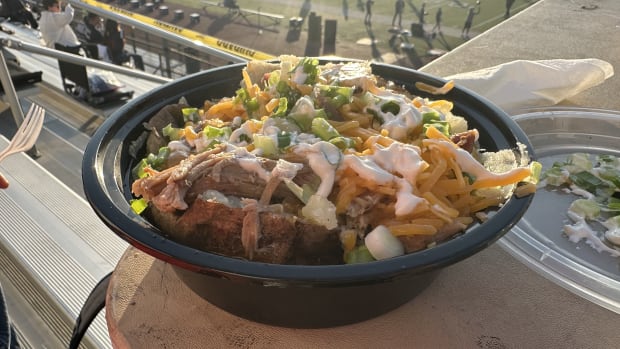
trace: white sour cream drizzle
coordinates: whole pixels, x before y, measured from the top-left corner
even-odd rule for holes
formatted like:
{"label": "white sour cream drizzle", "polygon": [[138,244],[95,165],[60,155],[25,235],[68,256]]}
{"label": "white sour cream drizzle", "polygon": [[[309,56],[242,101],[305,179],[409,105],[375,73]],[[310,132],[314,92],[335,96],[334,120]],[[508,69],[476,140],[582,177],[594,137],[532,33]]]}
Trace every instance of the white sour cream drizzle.
{"label": "white sour cream drizzle", "polygon": [[[344,156],[343,168],[349,168],[356,172],[361,178],[374,182],[381,185],[386,185],[393,182],[397,184],[398,190],[396,195],[395,214],[399,216],[405,215],[411,213],[417,206],[426,200],[413,194],[413,185],[416,181],[417,174],[429,165],[420,157],[420,149],[416,146],[394,142],[388,147],[384,148],[377,144],[373,145],[374,149],[374,154],[361,156],[349,154]],[[397,176],[392,173],[400,174],[402,177]]]}
{"label": "white sour cream drizzle", "polygon": [[460,148],[454,146],[454,144],[444,140],[431,139],[427,141],[434,143],[443,149],[449,151],[454,156],[455,160],[462,170],[463,172],[467,172],[475,177],[477,181],[488,180],[495,180],[512,176],[514,172],[521,170],[517,168],[501,173],[495,173],[490,171],[479,162],[468,152]]}
{"label": "white sour cream drizzle", "polygon": [[568,215],[575,223],[571,225],[564,225],[564,231],[571,242],[576,243],[585,238],[587,244],[599,252],[606,252],[615,257],[620,257],[620,253],[619,251],[609,247],[598,237],[597,233],[590,228],[584,219],[569,211]]}
{"label": "white sour cream drizzle", "polygon": [[425,202],[426,200],[417,196],[412,193],[413,189],[412,185],[405,180],[401,178],[395,177],[395,180],[399,187],[399,190],[396,195],[395,212],[395,216],[402,216],[406,215],[410,213],[421,203]]}
{"label": "white sour cream drizzle", "polygon": [[261,163],[255,154],[248,151],[243,147],[236,147],[231,144],[228,148],[229,151],[234,151],[235,155],[235,159],[241,168],[248,173],[253,173],[266,182],[273,176],[281,178],[291,179],[295,176],[297,172],[303,168],[303,164],[288,162],[282,159],[278,159],[277,163],[272,172],[269,171],[262,167]]}
{"label": "white sour cream drizzle", "polygon": [[[376,90],[376,95],[381,97],[381,103],[372,105],[371,108],[382,117],[383,121],[382,128],[387,130],[391,138],[401,141],[405,140],[411,131],[419,127],[422,123],[422,114],[411,102],[408,98],[403,95],[397,94],[387,90]],[[395,115],[391,112],[381,112],[381,106],[387,103],[396,103],[399,107],[399,112]]]}
{"label": "white sour cream drizzle", "polygon": [[187,146],[184,142],[178,141],[170,141],[167,146],[170,150],[170,155],[168,156],[176,156],[181,153],[181,156],[185,158],[189,156],[191,150],[189,146]]}
{"label": "white sour cream drizzle", "polygon": [[302,143],[295,146],[293,151],[298,154],[306,156],[310,167],[314,173],[320,177],[321,182],[317,190],[316,194],[322,197],[327,198],[331,192],[335,181],[335,173],[340,161],[333,158],[335,155],[340,156],[340,150],[335,146],[330,143],[324,142],[320,142],[313,144],[306,144]]}
{"label": "white sour cream drizzle", "polygon": [[256,174],[260,178],[266,182],[270,179],[270,172],[263,168],[255,155],[249,152],[243,147],[239,147],[235,149],[235,158],[240,166],[247,172]]}
{"label": "white sour cream drizzle", "polygon": [[251,125],[249,122],[245,122],[238,128],[233,131],[232,132],[230,137],[229,138],[229,142],[231,143],[235,143],[240,145],[245,143],[240,140],[241,136],[244,135],[250,138],[251,139],[253,133],[251,130]]}

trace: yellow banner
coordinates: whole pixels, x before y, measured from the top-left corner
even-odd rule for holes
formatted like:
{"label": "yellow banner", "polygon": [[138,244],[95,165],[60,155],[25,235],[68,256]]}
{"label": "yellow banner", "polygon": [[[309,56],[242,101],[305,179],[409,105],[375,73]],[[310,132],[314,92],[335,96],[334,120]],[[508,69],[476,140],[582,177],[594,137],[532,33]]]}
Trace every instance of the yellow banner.
{"label": "yellow banner", "polygon": [[182,36],[186,38],[237,56],[245,58],[249,60],[267,60],[275,58],[274,56],[263,52],[241,46],[237,44],[206,35],[184,28],[173,25],[169,23],[157,20],[150,17],[131,12],[119,7],[113,6],[92,0],[80,0],[79,2],[108,11],[127,17],[158,28],[162,30]]}

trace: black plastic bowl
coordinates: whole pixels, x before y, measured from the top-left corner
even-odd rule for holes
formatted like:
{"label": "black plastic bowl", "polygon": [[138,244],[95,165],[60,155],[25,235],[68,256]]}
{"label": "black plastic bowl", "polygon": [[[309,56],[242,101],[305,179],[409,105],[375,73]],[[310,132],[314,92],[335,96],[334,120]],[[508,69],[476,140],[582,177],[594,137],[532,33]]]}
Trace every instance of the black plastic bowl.
{"label": "black plastic bowl", "polygon": [[[426,250],[386,260],[363,264],[322,266],[278,265],[244,261],[198,250],[166,239],[159,230],[144,218],[133,213],[128,202],[132,197],[130,172],[136,161],[130,154],[134,150],[132,144],[144,131],[142,124],[163,107],[185,97],[190,105],[201,106],[205,99],[232,96],[241,84],[243,64],[236,64],[194,74],[167,84],[130,102],[108,118],[93,136],[85,152],[83,164],[83,184],[88,201],[102,220],[117,234],[137,248],[174,266],[180,278],[199,295],[216,306],[244,318],[264,323],[286,327],[315,328],[342,325],[361,321],[383,314],[409,301],[425,288],[442,268],[462,260],[487,247],[508,231],[523,215],[533,197],[518,198],[512,197],[484,223],[473,226],[464,234]],[[481,97],[457,86],[445,96],[430,96],[416,89],[415,82],[422,82],[440,87],[446,81],[410,69],[382,64],[373,64],[373,73],[407,87],[411,92],[432,98],[444,98],[453,102],[455,114],[465,116],[470,126],[480,130],[480,143],[487,150],[514,148],[518,142],[525,144],[533,157],[532,148],[524,132],[500,109]],[[144,149],[138,149],[138,154],[143,155]]]}

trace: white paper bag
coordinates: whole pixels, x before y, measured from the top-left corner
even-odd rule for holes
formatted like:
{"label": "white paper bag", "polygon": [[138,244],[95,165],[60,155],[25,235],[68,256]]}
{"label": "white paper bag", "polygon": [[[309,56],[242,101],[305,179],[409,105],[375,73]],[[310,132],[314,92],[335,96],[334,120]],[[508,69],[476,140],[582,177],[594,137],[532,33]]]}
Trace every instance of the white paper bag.
{"label": "white paper bag", "polygon": [[513,110],[519,108],[555,105],[561,101],[599,84],[614,74],[613,66],[609,63],[599,59],[591,58],[587,59],[562,59],[531,61],[518,60],[492,67],[445,77],[445,79],[454,81],[456,85],[471,89],[490,100],[500,107],[506,110]]}

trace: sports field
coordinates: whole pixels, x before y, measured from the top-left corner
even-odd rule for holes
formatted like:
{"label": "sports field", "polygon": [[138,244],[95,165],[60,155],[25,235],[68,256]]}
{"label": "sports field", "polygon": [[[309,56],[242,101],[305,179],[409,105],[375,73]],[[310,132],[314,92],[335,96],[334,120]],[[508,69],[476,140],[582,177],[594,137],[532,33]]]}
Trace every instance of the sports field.
{"label": "sports field", "polygon": [[[392,23],[396,0],[374,0],[370,25],[365,24],[365,0],[236,0],[241,9],[281,15],[285,18],[280,24],[273,26],[266,17],[254,16],[249,19],[235,18],[236,24],[247,25],[247,33],[239,33],[239,43],[247,47],[276,55],[292,53],[290,45],[279,45],[272,41],[283,40],[290,41],[290,36],[269,36],[272,31],[284,32],[290,31],[289,18],[296,17],[308,18],[311,14],[320,17],[323,24],[327,20],[336,20],[336,55],[347,57],[370,59],[402,64],[403,60],[415,67],[422,65],[439,54],[453,49],[467,40],[487,30],[505,20],[506,8],[506,0],[480,0],[478,4],[473,0],[405,0],[405,7],[402,16],[402,26],[400,30],[394,30]],[[230,39],[233,26],[227,26],[222,22],[216,27],[215,19],[205,34]],[[177,5],[202,10],[205,4],[203,0],[166,0],[167,5]],[[510,13],[511,17],[539,0],[514,0]],[[468,36],[463,36],[463,28],[468,12],[472,7],[476,10]],[[420,24],[420,14],[424,7],[424,34],[416,33],[411,24]],[[226,16],[225,8],[208,7],[207,11],[211,14]],[[436,14],[441,9],[441,30],[433,29],[436,24]],[[302,29],[307,36],[308,26],[306,20]],[[253,40],[247,41],[248,36],[256,36]],[[413,35],[407,35],[413,29]],[[222,2],[214,0],[210,3]]]}

